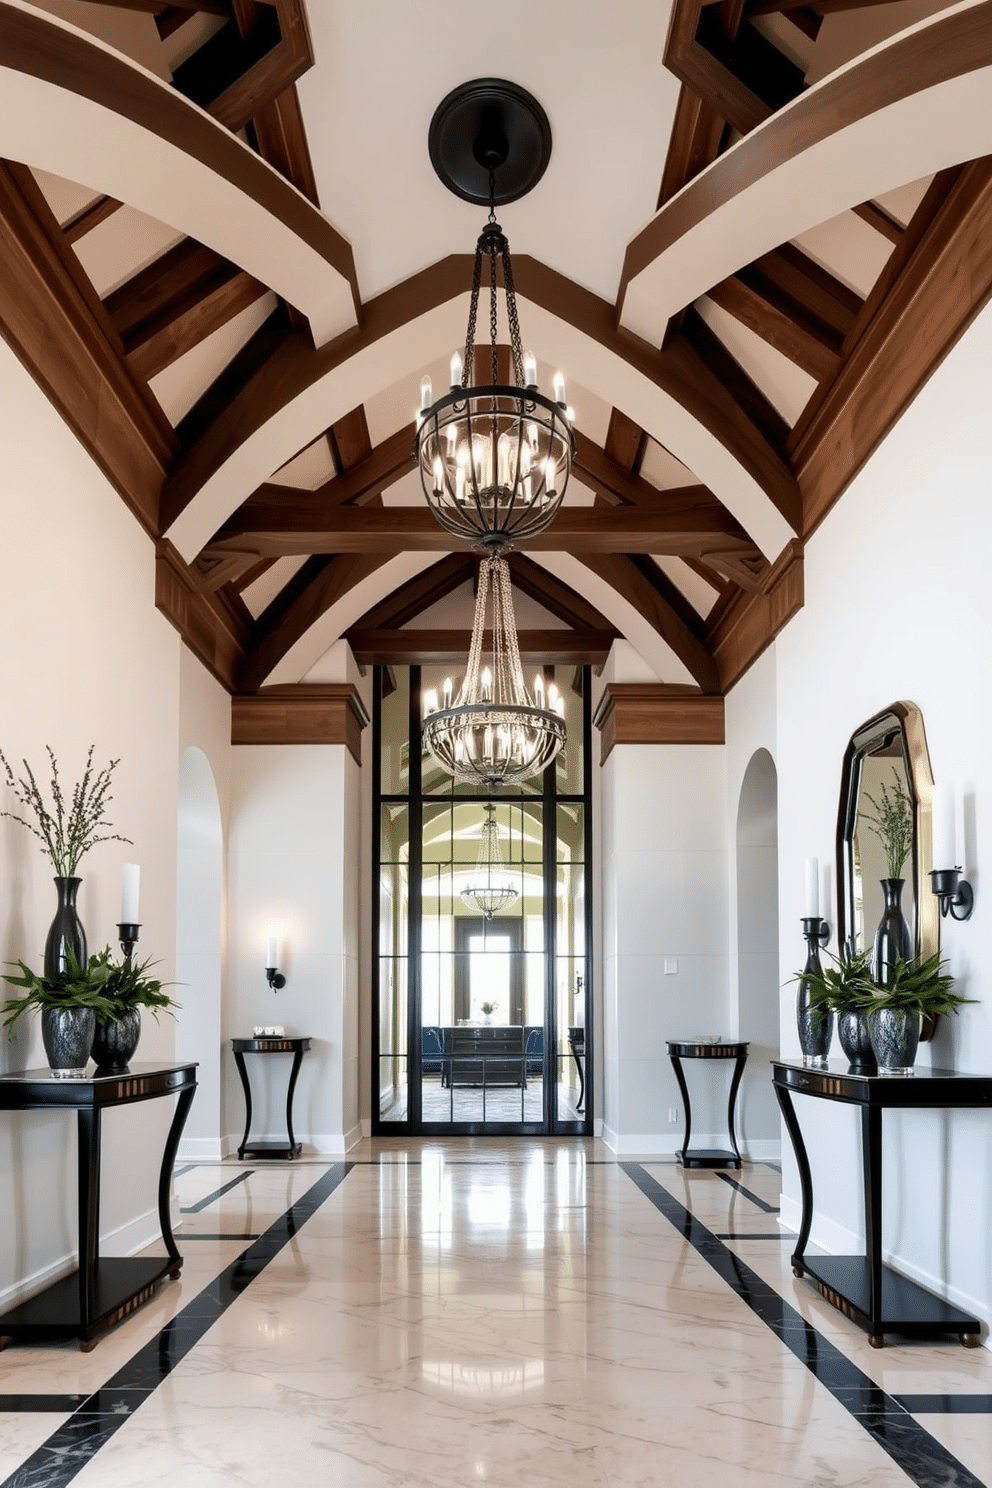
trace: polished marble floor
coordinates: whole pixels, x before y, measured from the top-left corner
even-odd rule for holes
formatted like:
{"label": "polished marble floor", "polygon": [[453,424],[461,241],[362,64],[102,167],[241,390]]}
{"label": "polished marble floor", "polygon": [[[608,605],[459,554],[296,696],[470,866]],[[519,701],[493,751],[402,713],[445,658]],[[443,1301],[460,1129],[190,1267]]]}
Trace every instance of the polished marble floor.
{"label": "polished marble floor", "polygon": [[780,1485],[965,1488],[992,1484],[992,1353],[956,1344],[891,1343],[881,1352],[789,1269],[790,1238],[776,1222],[780,1176],[772,1165],[747,1165],[740,1173],[684,1172],[669,1161],[617,1162],[598,1141],[454,1139],[363,1143],[346,1163],[196,1164],[177,1170],[184,1274],[84,1355],[72,1344],[10,1348],[0,1356],[0,1488],[122,1487],[327,1484],[347,1488],[542,1488],[555,1483],[574,1488],[776,1488]]}

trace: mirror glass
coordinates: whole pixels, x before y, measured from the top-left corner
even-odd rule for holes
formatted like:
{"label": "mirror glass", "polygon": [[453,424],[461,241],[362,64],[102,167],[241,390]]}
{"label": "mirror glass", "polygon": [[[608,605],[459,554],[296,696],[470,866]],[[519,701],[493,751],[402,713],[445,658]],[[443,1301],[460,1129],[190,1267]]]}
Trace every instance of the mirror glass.
{"label": "mirror glass", "polygon": [[901,909],[909,927],[914,954],[927,956],[939,949],[939,909],[926,875],[931,865],[931,807],[933,782],[921,713],[911,702],[897,702],[865,723],[853,734],[844,758],[838,822],[838,944],[853,942],[858,949],[872,945],[884,907],[883,879],[902,878]]}

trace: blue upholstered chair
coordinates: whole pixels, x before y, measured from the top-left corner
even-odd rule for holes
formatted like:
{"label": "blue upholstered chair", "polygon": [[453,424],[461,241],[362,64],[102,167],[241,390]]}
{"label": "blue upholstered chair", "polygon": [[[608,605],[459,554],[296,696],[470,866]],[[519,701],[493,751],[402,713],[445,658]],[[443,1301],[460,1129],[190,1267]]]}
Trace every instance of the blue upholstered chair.
{"label": "blue upholstered chair", "polygon": [[525,1053],[526,1059],[526,1073],[539,1075],[543,1073],[544,1030],[542,1026],[531,1026],[526,1031]]}
{"label": "blue upholstered chair", "polygon": [[435,1026],[423,1026],[422,1031],[422,1049],[421,1070],[423,1074],[441,1073],[444,1067],[442,1038],[440,1029]]}

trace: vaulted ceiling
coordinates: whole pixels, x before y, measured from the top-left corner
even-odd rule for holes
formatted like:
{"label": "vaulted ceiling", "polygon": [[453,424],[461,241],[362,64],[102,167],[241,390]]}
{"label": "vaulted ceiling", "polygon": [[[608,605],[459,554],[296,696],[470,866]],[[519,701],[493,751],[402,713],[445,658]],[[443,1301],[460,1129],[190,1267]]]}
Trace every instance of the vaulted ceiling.
{"label": "vaulted ceiling", "polygon": [[503,76],[531,90],[551,117],[552,164],[533,193],[499,212],[512,246],[524,342],[538,357],[542,383],[562,367],[576,416],[578,458],[555,526],[511,558],[524,653],[556,663],[602,662],[618,639],[634,647],[648,675],[688,700],[725,694],[803,602],[802,545],[992,291],[992,2],[681,0],[504,1],[497,25],[478,7],[400,0],[40,0],[0,0],[0,329],[158,545],[156,601],[201,659],[236,697],[302,695],[338,678],[341,641],[363,666],[463,657],[474,557],[431,520],[412,461],[413,417],[423,371],[442,384],[449,354],[464,338],[473,245],[485,212],[450,195],[430,169],[426,130],[437,102],[469,77]]}

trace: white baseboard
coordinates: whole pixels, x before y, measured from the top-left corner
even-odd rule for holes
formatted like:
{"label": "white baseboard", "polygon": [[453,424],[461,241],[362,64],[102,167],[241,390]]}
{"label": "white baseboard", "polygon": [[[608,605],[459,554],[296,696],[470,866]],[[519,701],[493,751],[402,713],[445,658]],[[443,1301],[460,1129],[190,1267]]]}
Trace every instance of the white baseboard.
{"label": "white baseboard", "polygon": [[223,1159],[230,1150],[230,1138],[184,1138],[180,1143],[177,1155],[177,1163],[188,1162],[215,1162]]}
{"label": "white baseboard", "polygon": [[740,1143],[742,1157],[755,1162],[781,1162],[782,1152],[781,1140],[771,1139],[756,1139]]}
{"label": "white baseboard", "polygon": [[[100,1236],[100,1254],[108,1257],[133,1255],[156,1243],[161,1245],[162,1237],[157,1206],[115,1230]],[[71,1254],[61,1257],[0,1291],[0,1310],[6,1310],[77,1269],[77,1256],[74,1250]],[[179,1224],[178,1204],[173,1200],[171,1219],[174,1230]]]}

